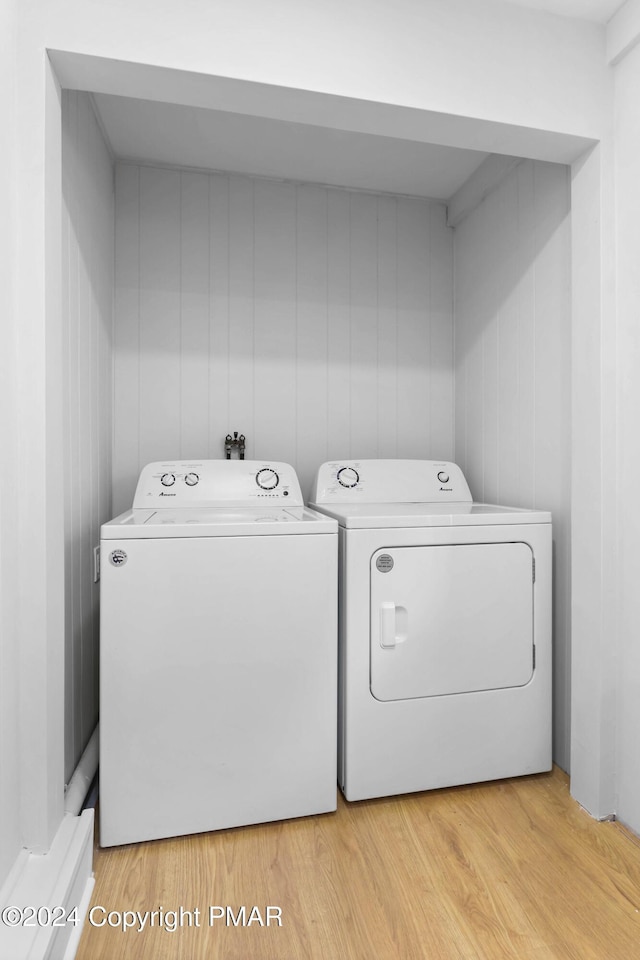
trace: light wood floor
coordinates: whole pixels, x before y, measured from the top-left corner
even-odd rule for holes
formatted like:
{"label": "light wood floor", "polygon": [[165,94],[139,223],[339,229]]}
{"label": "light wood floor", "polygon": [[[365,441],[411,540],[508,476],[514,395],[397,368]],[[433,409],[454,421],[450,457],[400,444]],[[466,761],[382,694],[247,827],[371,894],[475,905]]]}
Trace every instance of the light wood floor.
{"label": "light wood floor", "polygon": [[[96,851],[94,904],[113,912],[200,908],[200,927],[183,928],[172,934],[158,927],[140,932],[85,926],[77,960],[308,960],[492,960],[503,957],[530,960],[640,960],[640,842],[617,823],[595,823],[569,796],[567,777],[556,768],[551,774],[352,804],[340,798],[336,814]],[[258,907],[263,920],[267,904],[282,908],[282,925],[260,926],[256,913],[250,927],[208,925],[208,905],[232,906],[236,918],[239,906]],[[105,913],[95,910],[94,920],[101,920]]]}

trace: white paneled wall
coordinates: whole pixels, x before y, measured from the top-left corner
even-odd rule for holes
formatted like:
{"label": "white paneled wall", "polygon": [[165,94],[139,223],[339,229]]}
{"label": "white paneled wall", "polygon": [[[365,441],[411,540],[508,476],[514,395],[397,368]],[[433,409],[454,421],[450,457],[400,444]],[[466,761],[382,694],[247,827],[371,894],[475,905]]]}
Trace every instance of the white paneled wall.
{"label": "white paneled wall", "polygon": [[455,229],[455,365],[456,373],[455,442],[456,458],[466,474],[475,500],[552,510],[554,530],[554,758],[566,770],[569,764],[570,676],[570,488],[571,473],[570,204],[568,169],[562,166],[528,161],[522,163]]}
{"label": "white paneled wall", "polygon": [[140,466],[159,458],[221,458],[225,433],[237,430],[247,435],[247,458],[284,460],[296,466],[306,495],[317,464],[332,457],[451,457],[453,444],[452,239],[441,204],[315,186],[125,164],[116,165],[116,308],[114,405],[114,511],[130,506]]}
{"label": "white paneled wall", "polygon": [[62,98],[63,174],[62,238],[65,389],[65,583],[66,639],[65,662],[65,781],[69,779],[98,719],[98,585],[93,583],[93,546],[99,543],[99,526],[112,515],[111,496],[113,275],[113,166],[88,95],[64,90]]}

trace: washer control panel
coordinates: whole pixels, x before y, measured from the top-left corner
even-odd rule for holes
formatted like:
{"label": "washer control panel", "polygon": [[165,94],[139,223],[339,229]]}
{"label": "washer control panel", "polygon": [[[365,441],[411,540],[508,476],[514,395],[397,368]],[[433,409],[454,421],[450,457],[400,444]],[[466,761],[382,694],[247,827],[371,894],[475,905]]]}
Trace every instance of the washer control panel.
{"label": "washer control panel", "polygon": [[303,500],[298,479],[294,468],[287,463],[240,460],[204,460],[200,461],[171,461],[151,463],[144,467],[140,475],[133,503],[134,508],[188,507],[229,503],[239,506],[259,506],[268,502],[272,504],[279,503],[285,506],[303,506]]}
{"label": "washer control panel", "polygon": [[347,460],[323,463],[317,473],[312,503],[420,503],[443,502],[472,502],[470,490],[462,472],[455,463],[442,461],[410,460]]}

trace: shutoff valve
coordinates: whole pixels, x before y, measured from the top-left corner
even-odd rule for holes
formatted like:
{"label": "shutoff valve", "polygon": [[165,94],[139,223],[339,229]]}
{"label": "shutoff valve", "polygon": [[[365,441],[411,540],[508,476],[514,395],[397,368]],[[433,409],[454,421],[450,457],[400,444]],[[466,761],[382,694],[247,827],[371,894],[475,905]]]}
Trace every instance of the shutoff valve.
{"label": "shutoff valve", "polygon": [[241,434],[239,435],[237,431],[234,430],[233,437],[228,433],[225,439],[225,451],[226,459],[228,460],[232,459],[232,451],[234,450],[238,452],[238,459],[244,460],[245,446],[245,436]]}

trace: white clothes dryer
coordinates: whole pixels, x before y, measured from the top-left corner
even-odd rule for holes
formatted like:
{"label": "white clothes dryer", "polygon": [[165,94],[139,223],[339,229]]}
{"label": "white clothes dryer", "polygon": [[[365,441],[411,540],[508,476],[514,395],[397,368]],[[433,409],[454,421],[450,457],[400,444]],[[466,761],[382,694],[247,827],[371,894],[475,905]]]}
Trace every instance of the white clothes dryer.
{"label": "white clothes dryer", "polygon": [[107,846],[326,812],[336,810],[337,521],[305,509],[296,473],[287,463],[237,461],[157,462],[142,469],[132,509],[101,527],[100,843]]}
{"label": "white clothes dryer", "polygon": [[339,715],[338,780],[348,801],[541,772],[551,768],[551,517],[548,512],[474,503],[462,472],[455,463],[434,461],[350,460],[322,464],[318,472],[312,506],[339,521]]}

